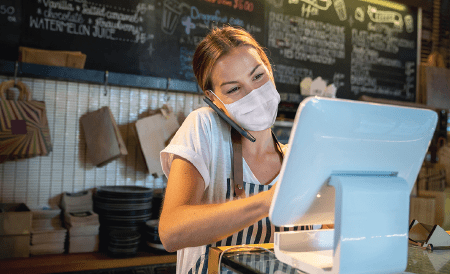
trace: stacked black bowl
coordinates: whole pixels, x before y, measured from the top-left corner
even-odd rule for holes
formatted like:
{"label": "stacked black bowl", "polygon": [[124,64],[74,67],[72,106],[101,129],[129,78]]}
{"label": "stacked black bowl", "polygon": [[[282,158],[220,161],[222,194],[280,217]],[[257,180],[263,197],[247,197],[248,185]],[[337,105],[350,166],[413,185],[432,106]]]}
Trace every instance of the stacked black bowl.
{"label": "stacked black bowl", "polygon": [[156,220],[150,220],[146,222],[146,227],[145,225],[144,233],[141,235],[143,236],[146,243],[150,248],[155,249],[162,251],[165,251],[160,239],[158,230],[159,220],[155,219]]}
{"label": "stacked black bowl", "polygon": [[136,255],[137,251],[138,251],[141,235],[140,233],[136,231],[118,230],[114,230],[109,233],[109,243],[107,253],[108,251],[109,256],[114,257],[130,257]]}
{"label": "stacked black bowl", "polygon": [[[152,204],[153,190],[148,188],[135,186],[103,186],[98,188],[94,198],[94,211],[99,215],[100,225],[100,248],[109,252],[112,244],[114,251],[114,256],[120,256],[120,248],[117,248],[117,241],[125,241],[126,249],[123,253],[124,256],[130,256],[133,244],[136,243],[136,248],[140,242],[135,240],[136,236],[135,232],[140,233],[145,227],[145,223],[152,218]],[[118,235],[131,235],[135,235],[130,237],[129,242],[126,242],[126,239],[117,240]],[[116,235],[114,245],[111,235]]]}

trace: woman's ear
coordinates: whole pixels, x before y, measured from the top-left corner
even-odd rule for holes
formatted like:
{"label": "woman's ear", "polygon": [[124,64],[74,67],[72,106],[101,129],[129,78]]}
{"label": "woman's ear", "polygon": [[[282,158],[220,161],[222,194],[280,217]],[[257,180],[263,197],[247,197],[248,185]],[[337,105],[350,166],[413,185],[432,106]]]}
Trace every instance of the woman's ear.
{"label": "woman's ear", "polygon": [[214,102],[216,98],[215,97],[212,93],[212,92],[211,90],[207,90],[206,89],[205,94],[212,102]]}

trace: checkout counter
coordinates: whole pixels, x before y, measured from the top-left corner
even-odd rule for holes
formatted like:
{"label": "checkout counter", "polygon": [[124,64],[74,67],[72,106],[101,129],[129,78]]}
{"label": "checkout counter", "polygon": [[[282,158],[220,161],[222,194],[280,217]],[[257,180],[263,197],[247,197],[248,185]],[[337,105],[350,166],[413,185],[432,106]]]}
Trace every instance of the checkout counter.
{"label": "checkout counter", "polygon": [[[263,250],[259,250],[252,251],[241,251],[226,253],[223,256],[221,262],[221,274],[231,274],[235,273],[239,274],[243,273],[260,274],[284,274],[305,273],[278,260],[273,253]],[[404,273],[415,273],[426,274],[439,273],[446,274],[450,273],[450,248],[444,249],[427,250],[420,247],[409,244],[408,249],[408,256],[407,267]]]}

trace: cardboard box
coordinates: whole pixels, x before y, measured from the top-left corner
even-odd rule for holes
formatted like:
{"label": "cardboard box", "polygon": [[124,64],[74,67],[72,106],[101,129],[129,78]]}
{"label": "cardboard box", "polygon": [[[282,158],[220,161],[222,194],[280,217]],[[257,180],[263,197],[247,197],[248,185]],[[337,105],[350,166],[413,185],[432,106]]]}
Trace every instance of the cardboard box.
{"label": "cardboard box", "polygon": [[434,219],[435,217],[434,223],[430,223],[430,225],[438,225],[445,230],[450,230],[450,188],[446,188],[445,191],[424,191],[418,190],[418,196],[425,198],[430,198],[434,199]]}
{"label": "cardboard box", "polygon": [[32,220],[32,213],[28,207],[23,203],[0,203],[0,258],[25,257],[29,257],[30,235]]}
{"label": "cardboard box", "polygon": [[99,235],[94,235],[90,236],[83,236],[69,237],[69,240],[68,253],[78,253],[93,252],[97,252],[99,249]]}
{"label": "cardboard box", "polygon": [[260,247],[265,248],[273,251],[274,245],[273,243],[267,243],[265,244],[253,244],[242,246],[243,245],[233,246],[232,246],[211,247],[209,251],[208,266],[208,273],[211,274],[217,274],[219,264],[219,260],[220,256],[224,250],[227,254],[228,253],[227,249],[229,249],[229,252],[234,252],[251,250],[255,247]]}
{"label": "cardboard box", "polygon": [[83,69],[85,65],[86,59],[86,54],[84,54],[79,51],[66,51],[50,50],[38,49],[20,46],[19,49],[19,61],[26,63],[31,63],[52,66],[72,67],[74,68]]}
{"label": "cardboard box", "polygon": [[29,235],[31,230],[32,224],[32,213],[28,207],[23,203],[0,203],[0,236],[5,235]]}
{"label": "cardboard box", "polygon": [[422,197],[411,197],[410,204],[410,220],[416,220],[423,224],[432,225],[435,223],[435,200],[434,198]]}
{"label": "cardboard box", "polygon": [[0,236],[0,259],[18,257],[29,257],[30,241],[30,234],[26,235],[15,235],[17,236],[10,235],[6,235]]}

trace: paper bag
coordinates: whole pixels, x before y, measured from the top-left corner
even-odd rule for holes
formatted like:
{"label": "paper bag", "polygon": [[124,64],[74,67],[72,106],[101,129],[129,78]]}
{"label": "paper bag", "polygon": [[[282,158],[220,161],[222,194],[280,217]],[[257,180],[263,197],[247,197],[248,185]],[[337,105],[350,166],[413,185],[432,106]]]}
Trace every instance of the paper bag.
{"label": "paper bag", "polygon": [[[20,81],[15,82],[12,80],[0,83],[0,163],[6,160],[12,160],[20,158],[27,158],[37,156],[47,156],[52,150],[52,146],[50,138],[50,134],[46,112],[45,102],[31,100],[31,93],[28,87]],[[19,100],[7,100],[5,94],[6,90],[15,86],[20,90]]]}
{"label": "paper bag", "polygon": [[165,118],[162,114],[158,114],[138,120],[136,123],[136,127],[139,139],[146,163],[149,170],[150,174],[155,174],[162,177],[163,173],[160,161],[160,152],[164,149],[166,140],[167,140],[176,132],[179,127],[177,119],[174,113],[172,112]]}
{"label": "paper bag", "polygon": [[89,158],[93,164],[99,167],[103,166],[123,155],[128,155],[126,146],[121,136],[117,125],[109,107],[105,106],[98,110],[84,115],[80,119],[80,121],[85,134],[87,149],[87,153]]}

